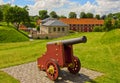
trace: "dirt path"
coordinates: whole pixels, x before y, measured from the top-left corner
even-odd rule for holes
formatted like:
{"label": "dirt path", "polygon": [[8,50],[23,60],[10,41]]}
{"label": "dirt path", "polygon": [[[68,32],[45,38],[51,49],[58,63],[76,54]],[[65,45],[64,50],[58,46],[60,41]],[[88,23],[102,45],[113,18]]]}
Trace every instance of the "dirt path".
{"label": "dirt path", "polygon": [[30,63],[21,65],[7,68],[3,69],[0,70],[4,70],[2,71],[6,72],[10,75],[19,80],[20,80],[21,83],[86,83],[84,82],[89,81],[96,78],[97,77],[102,75],[103,74],[95,71],[94,71],[83,68],[80,70],[79,74],[75,75],[69,73],[66,68],[61,69],[62,76],[58,79],[59,80],[55,82],[50,80],[49,81],[49,77],[48,79],[47,76],[45,72],[41,71],[39,71],[39,68],[38,70],[36,62],[32,62]]}

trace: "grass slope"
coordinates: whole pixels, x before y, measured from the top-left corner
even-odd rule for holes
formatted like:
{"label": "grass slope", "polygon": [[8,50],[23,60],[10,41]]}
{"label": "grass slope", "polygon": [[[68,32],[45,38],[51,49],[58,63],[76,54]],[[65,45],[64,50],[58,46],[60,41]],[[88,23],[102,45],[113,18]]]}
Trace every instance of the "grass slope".
{"label": "grass slope", "polygon": [[0,72],[0,83],[21,83],[19,81],[15,79],[11,76],[6,73],[5,73],[1,71]]}
{"label": "grass slope", "polygon": [[28,41],[29,39],[22,34],[16,30],[11,26],[7,27],[9,26],[2,25],[1,27],[0,25],[0,43],[14,42]]}
{"label": "grass slope", "polygon": [[120,42],[120,29],[116,29],[114,30],[113,30],[105,34],[104,35],[101,41],[103,44],[107,44]]}
{"label": "grass slope", "polygon": [[[1,43],[0,46],[0,68],[7,67],[14,65],[16,65],[29,62],[32,61],[36,61],[36,59],[42,55],[45,52],[46,48],[46,42],[51,41],[65,39],[77,37],[79,37],[83,35],[86,35],[88,39],[88,42],[84,44],[78,44],[74,45],[74,54],[79,57],[80,61],[81,59],[82,66],[87,68],[101,72],[105,73],[103,74],[105,75],[101,77],[94,80],[97,83],[119,83],[120,79],[119,77],[120,75],[119,71],[120,71],[120,51],[119,53],[120,45],[119,39],[120,37],[120,30],[118,29],[108,32],[98,32],[84,33],[80,33],[72,34],[68,36],[52,40],[39,40],[23,42],[11,43]],[[0,73],[0,77],[2,74],[3,78],[4,76],[5,75]],[[112,34],[115,33],[117,34]],[[110,41],[112,42],[109,42]],[[11,83],[11,80],[10,81]]]}

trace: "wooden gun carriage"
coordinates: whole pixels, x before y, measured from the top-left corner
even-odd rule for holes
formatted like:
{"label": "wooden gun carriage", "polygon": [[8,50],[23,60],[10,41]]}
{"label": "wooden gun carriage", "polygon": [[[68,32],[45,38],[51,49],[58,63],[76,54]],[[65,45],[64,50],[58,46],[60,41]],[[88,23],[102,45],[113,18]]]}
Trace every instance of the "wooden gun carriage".
{"label": "wooden gun carriage", "polygon": [[88,39],[84,36],[80,38],[77,38],[71,39],[58,41],[52,42],[48,42],[47,45],[47,49],[46,53],[42,55],[43,56],[37,59],[37,64],[39,69],[42,70],[46,71],[46,72],[48,76],[51,80],[55,80],[59,77],[60,71],[60,67],[67,67],[70,73],[74,74],[78,73],[81,67],[81,64],[79,59],[75,56],[74,56],[73,52],[73,48],[72,45],[74,44],[81,43],[85,43],[87,40]]}

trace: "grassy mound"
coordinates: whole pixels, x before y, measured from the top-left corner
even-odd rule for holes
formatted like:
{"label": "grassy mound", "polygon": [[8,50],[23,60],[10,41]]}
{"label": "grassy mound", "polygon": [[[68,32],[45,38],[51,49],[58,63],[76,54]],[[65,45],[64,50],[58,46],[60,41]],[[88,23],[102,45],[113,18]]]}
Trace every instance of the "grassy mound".
{"label": "grassy mound", "polygon": [[105,44],[115,43],[120,42],[120,29],[117,29],[110,31],[104,34],[102,39],[101,40],[102,43]]}
{"label": "grassy mound", "polygon": [[[38,57],[40,57],[46,50],[46,43],[50,41],[66,39],[69,39],[79,37],[84,35],[87,36],[88,41],[84,44],[85,43],[77,44],[73,45],[74,49],[74,55],[78,57],[80,59],[82,66],[83,67],[101,72],[105,75],[92,80],[96,82],[89,82],[92,83],[119,83],[120,81],[120,51],[119,53],[120,45],[120,36],[119,34],[120,30],[118,29],[108,32],[99,32],[81,33],[76,33],[69,35],[65,37],[58,38],[50,40],[38,40],[25,42],[7,43],[0,43],[0,68],[8,67],[11,66],[26,63],[33,61],[36,61]],[[0,72],[0,76],[3,76],[7,74],[1,74]],[[0,82],[1,83],[3,83],[3,81]],[[9,80],[10,82],[12,81],[10,80]]]}
{"label": "grassy mound", "polygon": [[28,41],[29,39],[22,34],[16,30],[11,26],[7,27],[9,26],[3,26],[5,25],[1,26],[0,27],[0,43],[14,42]]}

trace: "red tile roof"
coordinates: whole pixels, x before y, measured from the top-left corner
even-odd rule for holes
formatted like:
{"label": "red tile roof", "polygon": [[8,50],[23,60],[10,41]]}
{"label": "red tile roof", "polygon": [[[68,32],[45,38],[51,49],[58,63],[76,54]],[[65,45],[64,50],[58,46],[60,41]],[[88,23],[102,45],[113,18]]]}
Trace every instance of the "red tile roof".
{"label": "red tile roof", "polygon": [[69,18],[60,18],[62,19],[58,19],[67,24],[104,24],[104,20],[98,20],[94,18],[89,18],[79,19],[71,18],[73,19]]}
{"label": "red tile roof", "polygon": [[19,26],[19,30],[27,30],[27,27],[25,25],[21,24]]}

